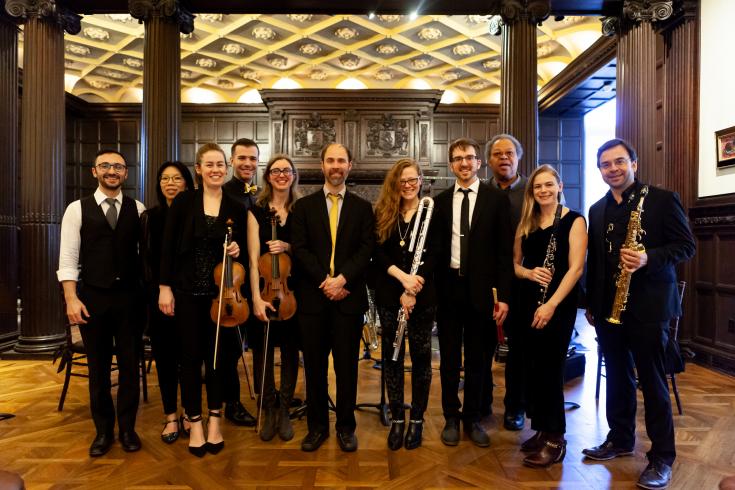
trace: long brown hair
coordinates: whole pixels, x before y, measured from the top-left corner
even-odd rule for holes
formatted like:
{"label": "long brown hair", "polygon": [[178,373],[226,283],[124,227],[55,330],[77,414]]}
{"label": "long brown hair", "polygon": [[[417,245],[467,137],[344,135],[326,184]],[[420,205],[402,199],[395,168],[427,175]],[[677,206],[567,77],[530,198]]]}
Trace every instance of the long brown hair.
{"label": "long brown hair", "polygon": [[376,225],[376,232],[378,243],[384,243],[390,235],[392,231],[397,225],[400,209],[401,197],[399,180],[404,169],[412,167],[417,171],[420,180],[423,176],[420,167],[415,160],[405,158],[398,161],[389,171],[386,176],[378,199],[375,207]]}
{"label": "long brown hair", "polygon": [[264,180],[263,187],[256,201],[256,205],[263,207],[267,206],[271,201],[273,194],[273,187],[269,178],[269,173],[274,163],[280,160],[284,160],[288,162],[293,172],[293,179],[289,191],[289,195],[285,207],[289,213],[293,204],[300,196],[298,188],[298,173],[292,160],[287,154],[275,154],[268,162],[263,172]]}
{"label": "long brown hair", "polygon": [[[543,164],[535,169],[528,179],[524,192],[523,204],[521,218],[518,227],[517,234],[527,237],[532,232],[539,228],[540,208],[534,198],[533,189],[536,177],[542,173],[549,173],[554,177],[558,184],[561,184],[560,174],[551,166],[547,164]],[[561,200],[561,193],[560,191],[556,199]]]}

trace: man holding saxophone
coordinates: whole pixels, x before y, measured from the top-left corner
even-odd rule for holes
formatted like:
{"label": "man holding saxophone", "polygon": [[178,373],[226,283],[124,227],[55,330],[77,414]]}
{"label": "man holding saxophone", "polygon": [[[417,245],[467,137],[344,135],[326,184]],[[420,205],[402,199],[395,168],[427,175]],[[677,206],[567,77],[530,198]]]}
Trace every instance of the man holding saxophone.
{"label": "man holding saxophone", "polygon": [[610,430],[604,443],[582,451],[591,460],[604,461],[632,454],[635,442],[636,372],[644,396],[646,429],[652,443],[651,449],[647,454],[649,463],[638,480],[638,487],[651,489],[666,488],[671,480],[671,467],[676,456],[672,412],[664,363],[670,320],[681,314],[675,265],[694,256],[695,245],[682,204],[675,193],[644,184],[634,178],[638,165],[636,151],[624,140],[614,139],[602,144],[597,153],[597,163],[603,179],[609,186],[609,192],[589,209],[589,242],[587,280],[587,319],[595,327],[606,365],[606,415]]}

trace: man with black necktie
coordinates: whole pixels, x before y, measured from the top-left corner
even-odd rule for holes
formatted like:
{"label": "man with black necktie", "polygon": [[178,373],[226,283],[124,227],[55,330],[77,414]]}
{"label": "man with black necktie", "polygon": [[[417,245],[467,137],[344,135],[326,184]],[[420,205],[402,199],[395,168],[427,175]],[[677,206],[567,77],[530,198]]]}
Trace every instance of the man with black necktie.
{"label": "man with black necktie", "polygon": [[352,158],[349,149],[340,144],[331,143],[321,151],[321,168],[325,178],[324,186],[312,194],[302,198],[295,203],[291,216],[292,247],[295,260],[297,281],[298,320],[303,349],[307,396],[307,413],[308,433],[301,445],[302,451],[313,451],[319,448],[329,435],[327,376],[329,354],[332,353],[337,388],[336,407],[336,429],[340,448],[346,452],[356,451],[357,447],[355,411],[357,387],[357,368],[364,313],[367,309],[366,275],[374,243],[374,218],[370,203],[347,190],[345,181],[352,167]]}
{"label": "man with black necktie", "polygon": [[[479,422],[481,389],[483,385],[492,386],[492,380],[487,378],[484,367],[488,363],[497,343],[495,322],[503,322],[507,314],[512,273],[512,236],[508,197],[480,182],[476,175],[481,163],[479,146],[471,139],[455,140],[449,147],[449,166],[457,179],[455,185],[436,196],[432,226],[437,237],[438,257],[436,271],[439,302],[437,316],[441,360],[440,371],[442,391],[442,406],[446,424],[441,435],[442,443],[455,447],[460,441],[459,423],[462,418],[465,433],[475,445],[486,448],[490,443],[489,437]],[[464,343],[464,404],[460,403],[458,393]],[[497,310],[493,308],[492,288],[497,288],[499,302]]]}
{"label": "man with black necktie", "polygon": [[[139,450],[142,444],[134,429],[139,399],[139,376],[138,365],[142,326],[136,323],[141,318],[136,313],[142,308],[139,257],[140,223],[139,216],[145,209],[142,203],[122,194],[122,186],[128,175],[127,166],[123,155],[114,150],[101,150],[96,156],[92,172],[99,184],[94,194],[73,202],[67,208],[62,220],[58,279],[62,284],[69,323],[78,325],[86,349],[89,372],[90,406],[97,434],[89,450],[90,457],[101,456],[108,452],[114,440],[115,414],[117,418],[121,444],[124,450],[130,452]],[[112,403],[110,374],[113,353],[116,357],[118,372],[117,407]]]}

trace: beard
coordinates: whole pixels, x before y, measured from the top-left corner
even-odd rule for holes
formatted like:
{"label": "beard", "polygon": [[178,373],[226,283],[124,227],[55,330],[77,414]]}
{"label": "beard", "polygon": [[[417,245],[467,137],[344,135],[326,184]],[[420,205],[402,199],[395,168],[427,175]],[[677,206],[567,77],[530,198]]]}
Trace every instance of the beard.
{"label": "beard", "polygon": [[340,186],[345,182],[346,178],[346,174],[342,172],[331,172],[327,177],[327,179],[332,186]]}

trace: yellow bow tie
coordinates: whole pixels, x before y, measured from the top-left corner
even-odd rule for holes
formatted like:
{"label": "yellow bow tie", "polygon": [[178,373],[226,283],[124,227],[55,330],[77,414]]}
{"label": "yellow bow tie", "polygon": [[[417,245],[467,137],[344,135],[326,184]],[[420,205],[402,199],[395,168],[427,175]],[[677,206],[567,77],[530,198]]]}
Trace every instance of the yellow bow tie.
{"label": "yellow bow tie", "polygon": [[257,185],[251,185],[247,183],[246,183],[244,187],[245,194],[246,193],[251,193],[249,194],[254,195],[256,194],[258,190]]}

